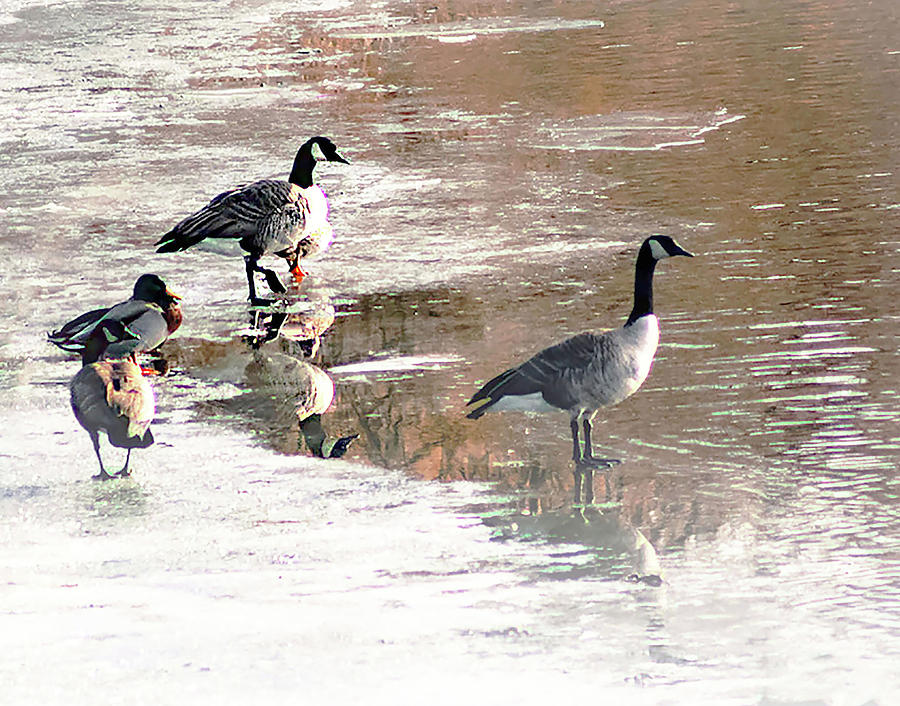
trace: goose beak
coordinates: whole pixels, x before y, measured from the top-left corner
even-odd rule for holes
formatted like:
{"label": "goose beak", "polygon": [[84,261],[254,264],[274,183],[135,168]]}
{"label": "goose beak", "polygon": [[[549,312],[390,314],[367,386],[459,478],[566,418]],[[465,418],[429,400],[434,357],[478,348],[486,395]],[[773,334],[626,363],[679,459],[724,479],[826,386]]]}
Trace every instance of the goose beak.
{"label": "goose beak", "polygon": [[693,257],[693,254],[676,245],[675,247],[675,251],[671,254],[675,256],[680,256]]}
{"label": "goose beak", "polygon": [[342,156],[337,152],[336,151],[329,161],[335,161],[346,164],[349,164],[349,161]]}

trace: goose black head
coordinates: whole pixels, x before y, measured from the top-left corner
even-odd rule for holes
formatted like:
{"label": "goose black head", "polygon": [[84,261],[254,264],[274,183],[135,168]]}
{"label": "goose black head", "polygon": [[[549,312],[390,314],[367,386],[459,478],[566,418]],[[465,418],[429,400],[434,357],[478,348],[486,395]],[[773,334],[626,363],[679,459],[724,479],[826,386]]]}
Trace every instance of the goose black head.
{"label": "goose black head", "polygon": [[330,139],[322,136],[316,136],[306,141],[298,150],[288,181],[305,189],[313,185],[313,171],[318,161],[331,161],[349,164],[348,160],[339,154],[335,145]]}
{"label": "goose black head", "polygon": [[693,257],[693,255],[681,247],[671,237],[664,235],[655,235],[648,238],[644,241],[644,246],[648,247],[651,255],[654,260],[659,260],[674,256],[682,256]]}
{"label": "goose black head", "polygon": [[348,160],[338,153],[336,146],[330,139],[323,136],[315,136],[309,141],[312,157],[317,161],[334,161],[342,163],[349,164]]}
{"label": "goose black head", "polygon": [[158,304],[165,306],[173,300],[180,300],[181,297],[169,290],[161,278],[154,274],[144,274],[135,282],[132,298]]}

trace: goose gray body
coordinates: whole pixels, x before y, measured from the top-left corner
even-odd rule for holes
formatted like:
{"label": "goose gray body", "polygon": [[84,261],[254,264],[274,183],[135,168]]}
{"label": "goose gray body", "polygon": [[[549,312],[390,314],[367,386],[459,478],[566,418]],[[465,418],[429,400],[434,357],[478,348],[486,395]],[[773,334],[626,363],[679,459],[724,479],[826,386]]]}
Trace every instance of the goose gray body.
{"label": "goose gray body", "polygon": [[[109,346],[101,360],[83,367],[70,382],[70,402],[77,421],[89,433],[100,467],[100,472],[95,478],[108,479],[114,476],[127,476],[131,450],[135,448],[145,448],[153,444],[154,440],[149,428],[155,413],[155,402],[152,387],[133,358],[134,345],[118,343]],[[121,470],[110,475],[104,467],[99,446],[99,436],[101,432],[106,433],[110,443],[115,447],[127,449],[125,465]]]}
{"label": "goose gray body", "polygon": [[516,368],[507,371],[485,385],[485,399],[497,399],[469,413],[470,418],[478,418],[485,411],[540,411],[567,410],[578,416],[621,402],[636,391],[648,376],[659,338],[658,318],[651,314],[626,327],[600,334],[584,333],[543,350]]}
{"label": "goose gray body", "polygon": [[318,160],[347,163],[329,139],[317,135],[304,143],[296,155],[288,181],[267,179],[256,181],[219,194],[200,210],[186,217],[157,241],[157,253],[183,251],[208,238],[236,239],[247,254],[245,260],[251,302],[263,302],[256,297],[254,273],[262,273],[272,292],[284,293],[286,289],[274,271],[260,266],[258,260],[265,255],[272,254],[287,260],[292,276],[299,282],[306,274],[300,266],[301,259],[318,254],[329,247],[333,239],[333,230],[328,220],[328,204],[324,192],[313,181],[313,170]]}
{"label": "goose gray body", "polygon": [[[608,465],[612,460],[593,458],[591,439],[591,421],[599,409],[617,404],[636,392],[649,374],[659,339],[658,319],[653,312],[652,279],[657,260],[678,255],[691,256],[667,236],[650,236],[640,246],[636,266],[634,307],[624,326],[601,334],[583,333],[544,349],[520,365],[505,371],[488,382],[470,399],[468,417],[475,420],[488,411],[516,410],[537,412],[563,410],[569,413],[573,444],[573,457],[577,466]],[[579,427],[583,429],[584,443],[582,450],[579,440]]]}
{"label": "goose gray body", "polygon": [[254,388],[275,400],[281,405],[291,407],[298,420],[302,421],[314,414],[323,414],[329,409],[334,397],[334,383],[330,376],[321,368],[286,354],[255,351],[253,358],[244,370],[247,380]]}

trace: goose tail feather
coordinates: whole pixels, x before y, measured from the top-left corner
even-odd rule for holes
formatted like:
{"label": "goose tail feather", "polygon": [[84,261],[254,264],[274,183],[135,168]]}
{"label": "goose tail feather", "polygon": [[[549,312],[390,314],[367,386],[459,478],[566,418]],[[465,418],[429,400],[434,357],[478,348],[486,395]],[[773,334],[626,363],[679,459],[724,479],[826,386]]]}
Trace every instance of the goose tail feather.
{"label": "goose tail feather", "polygon": [[476,405],[466,414],[467,418],[473,419],[477,419],[484,414],[506,394],[505,388],[508,388],[511,381],[514,380],[518,372],[518,368],[513,368],[505,371],[489,381],[468,401],[467,406]]}

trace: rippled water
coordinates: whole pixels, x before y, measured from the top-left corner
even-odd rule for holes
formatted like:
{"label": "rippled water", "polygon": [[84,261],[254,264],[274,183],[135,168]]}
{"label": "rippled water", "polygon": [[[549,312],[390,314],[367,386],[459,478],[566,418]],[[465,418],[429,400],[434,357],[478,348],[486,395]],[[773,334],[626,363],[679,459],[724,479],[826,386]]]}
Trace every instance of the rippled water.
{"label": "rippled water", "polygon": [[[823,1],[765,4],[647,2],[585,3],[306,3],[296,11],[263,2],[0,3],[0,274],[0,531],[2,702],[21,703],[252,701],[295,697],[341,702],[536,702],[548,691],[625,703],[891,705],[900,693],[900,578],[898,285],[900,10],[889,0],[854,7]],[[314,459],[287,406],[252,389],[243,267],[236,250],[216,244],[164,257],[151,249],[158,235],[217,192],[246,180],[286,174],[298,143],[317,132],[331,136],[352,164],[318,167],[338,238],[296,295],[338,312],[315,360],[337,383],[334,408],[321,420],[329,437],[361,434],[342,460]],[[638,394],[600,417],[594,443],[625,462],[595,480],[596,506],[575,510],[566,415],[463,417],[463,404],[482,381],[568,334],[620,325],[630,307],[635,246],[652,232],[668,232],[699,257],[662,263],[655,283],[662,342],[650,378]],[[77,367],[44,341],[44,332],[79,312],[125,298],[136,276],[155,270],[185,297],[185,324],[165,348],[176,373],[157,381],[156,446],[134,454],[135,479],[96,485],[90,443],[68,410],[66,383]],[[264,348],[298,355],[298,347],[283,337]]]}

